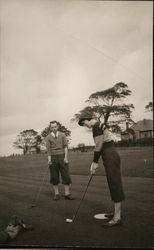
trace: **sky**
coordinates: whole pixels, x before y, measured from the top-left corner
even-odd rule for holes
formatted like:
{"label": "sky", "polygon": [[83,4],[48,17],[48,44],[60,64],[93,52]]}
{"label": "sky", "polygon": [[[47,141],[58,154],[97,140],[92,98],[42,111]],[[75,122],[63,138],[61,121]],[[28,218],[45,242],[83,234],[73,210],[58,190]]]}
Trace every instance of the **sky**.
{"label": "sky", "polygon": [[121,81],[127,84],[133,95],[126,99],[128,103],[133,103],[135,109],[132,114],[134,121],[153,118],[151,114],[145,111],[145,107],[149,102],[153,100],[152,93],[152,65],[153,7],[153,1],[118,1],[50,0],[0,0],[0,20],[1,26],[0,49],[1,56],[0,65],[0,155],[7,155],[21,152],[13,147],[13,143],[20,132],[26,129],[34,129],[40,133],[48,125],[51,120],[58,120],[71,131],[71,139],[70,146],[75,146],[82,142],[88,145],[93,145],[93,139],[90,133],[83,127],[79,127],[77,123],[71,123],[71,118],[88,104],[84,103],[92,93],[110,88],[116,83]]}

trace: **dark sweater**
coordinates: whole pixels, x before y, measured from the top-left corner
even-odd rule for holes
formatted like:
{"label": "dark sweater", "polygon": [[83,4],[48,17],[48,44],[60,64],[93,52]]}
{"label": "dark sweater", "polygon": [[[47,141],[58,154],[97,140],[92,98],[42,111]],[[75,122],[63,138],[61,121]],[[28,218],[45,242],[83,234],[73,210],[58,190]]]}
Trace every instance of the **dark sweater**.
{"label": "dark sweater", "polygon": [[100,157],[103,145],[105,142],[109,142],[113,141],[108,130],[104,124],[101,124],[101,122],[96,122],[94,126],[93,127],[92,131],[95,144],[94,154],[93,161],[93,162],[98,163],[98,161]]}

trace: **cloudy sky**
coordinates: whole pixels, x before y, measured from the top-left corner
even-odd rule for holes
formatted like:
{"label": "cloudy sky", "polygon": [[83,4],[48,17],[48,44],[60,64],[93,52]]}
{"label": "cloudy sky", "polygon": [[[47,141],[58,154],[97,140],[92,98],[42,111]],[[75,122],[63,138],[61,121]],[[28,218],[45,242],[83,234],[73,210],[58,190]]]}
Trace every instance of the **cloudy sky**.
{"label": "cloudy sky", "polygon": [[132,118],[136,121],[146,118],[151,118],[150,114],[146,113],[144,108],[147,103],[152,100],[152,45],[153,1],[101,1],[45,0],[0,0],[1,18],[1,29],[0,48],[1,52],[0,71],[1,78],[0,87],[0,155],[7,155],[13,153],[19,152],[12,147],[13,142],[18,134],[23,130],[32,128],[40,132],[48,125],[50,121],[55,119],[59,121],[72,131],[72,135],[71,146],[76,145],[81,142],[88,144],[94,144],[91,135],[75,123],[73,125],[70,121],[74,114],[86,106],[85,102],[91,93],[111,87],[117,82],[122,81],[126,83],[132,92],[131,96],[128,100],[129,103],[133,103],[135,107]]}

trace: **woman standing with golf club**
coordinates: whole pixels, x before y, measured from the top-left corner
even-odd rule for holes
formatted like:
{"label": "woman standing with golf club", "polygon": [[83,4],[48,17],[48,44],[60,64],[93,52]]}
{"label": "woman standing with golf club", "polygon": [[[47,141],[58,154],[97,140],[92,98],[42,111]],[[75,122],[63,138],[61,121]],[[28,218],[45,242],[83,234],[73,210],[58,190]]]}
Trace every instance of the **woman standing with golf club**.
{"label": "woman standing with golf club", "polygon": [[95,174],[95,172],[98,167],[98,163],[100,156],[102,156],[103,164],[104,165],[111,197],[114,203],[114,213],[108,214],[106,214],[106,217],[110,219],[108,222],[103,224],[103,226],[107,226],[109,227],[116,226],[121,224],[121,203],[124,199],[125,198],[122,185],[120,166],[120,157],[114,146],[114,143],[110,133],[106,125],[102,123],[95,118],[91,115],[81,115],[78,123],[80,126],[84,126],[88,128],[92,128],[92,131],[95,144],[94,154],[92,163],[90,169],[91,174]]}
{"label": "woman standing with golf club", "polygon": [[48,163],[50,171],[50,183],[53,184],[54,194],[54,200],[59,200],[60,198],[59,192],[58,185],[60,181],[60,175],[61,173],[62,181],[63,185],[64,183],[65,193],[65,199],[67,200],[71,200],[75,199],[71,196],[70,191],[71,177],[70,179],[68,160],[68,145],[67,140],[65,134],[59,131],[58,121],[53,121],[51,122],[50,123],[50,129],[51,133],[47,136],[46,143],[48,159]]}

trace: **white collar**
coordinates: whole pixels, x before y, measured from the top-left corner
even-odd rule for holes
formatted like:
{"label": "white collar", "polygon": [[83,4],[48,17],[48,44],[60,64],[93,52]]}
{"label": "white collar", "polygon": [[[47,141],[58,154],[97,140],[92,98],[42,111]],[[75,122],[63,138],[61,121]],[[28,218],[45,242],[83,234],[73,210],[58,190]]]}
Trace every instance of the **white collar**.
{"label": "white collar", "polygon": [[55,133],[51,132],[51,135],[54,137],[58,137],[59,133],[58,130],[55,136]]}

